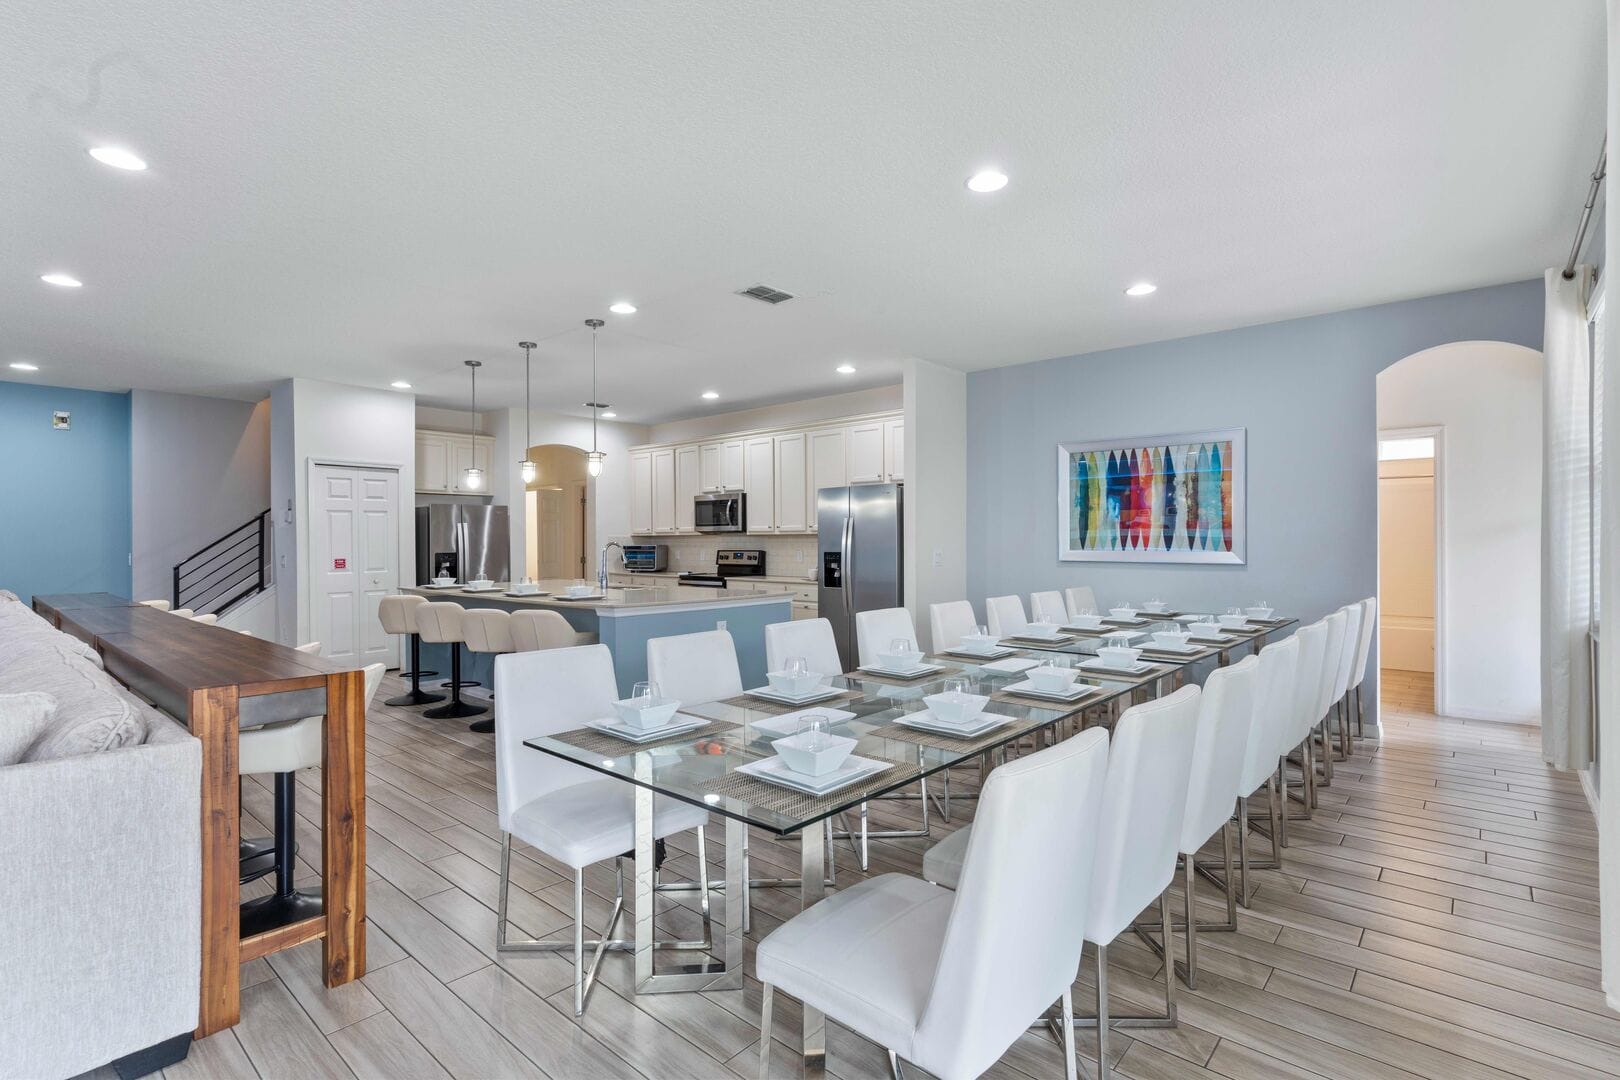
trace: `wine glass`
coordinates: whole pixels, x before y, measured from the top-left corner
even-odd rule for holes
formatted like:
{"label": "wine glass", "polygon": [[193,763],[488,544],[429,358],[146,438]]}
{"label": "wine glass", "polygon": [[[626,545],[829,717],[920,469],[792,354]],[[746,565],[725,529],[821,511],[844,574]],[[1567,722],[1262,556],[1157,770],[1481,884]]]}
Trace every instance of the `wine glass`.
{"label": "wine glass", "polygon": [[794,656],[786,659],[784,671],[788,675],[796,679],[801,678],[809,674],[808,660],[801,656]]}
{"label": "wine glass", "polygon": [[972,685],[968,678],[958,677],[954,677],[943,680],[943,693],[953,700],[957,700],[970,694]]}
{"label": "wine glass", "polygon": [[641,707],[646,708],[658,703],[660,695],[658,684],[653,680],[636,682],[633,686],[631,700]]}
{"label": "wine glass", "polygon": [[897,654],[908,654],[915,651],[914,645],[910,638],[903,637],[894,637],[890,643],[890,652]]}
{"label": "wine glass", "polygon": [[810,713],[801,717],[795,729],[802,749],[811,752],[819,752],[827,747],[829,734],[829,719],[825,713]]}

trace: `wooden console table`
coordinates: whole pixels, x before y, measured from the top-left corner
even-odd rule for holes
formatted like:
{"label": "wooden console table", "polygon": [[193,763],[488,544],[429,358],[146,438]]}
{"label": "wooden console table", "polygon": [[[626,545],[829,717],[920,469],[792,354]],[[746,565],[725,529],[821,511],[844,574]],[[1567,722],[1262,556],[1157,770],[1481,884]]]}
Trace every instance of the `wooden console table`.
{"label": "wooden console table", "polygon": [[[323,980],[328,987],[340,986],[365,974],[364,674],[280,645],[135,604],[108,593],[34,596],[33,609],[60,629],[90,644],[102,656],[107,673],[185,723],[202,744],[201,829],[202,913],[201,988],[198,1039],[236,1024],[240,1017],[240,964],[318,937],[323,940]],[[325,714],[322,778],[322,854],[323,914],[245,939],[240,937],[238,732],[242,721],[254,724]]]}

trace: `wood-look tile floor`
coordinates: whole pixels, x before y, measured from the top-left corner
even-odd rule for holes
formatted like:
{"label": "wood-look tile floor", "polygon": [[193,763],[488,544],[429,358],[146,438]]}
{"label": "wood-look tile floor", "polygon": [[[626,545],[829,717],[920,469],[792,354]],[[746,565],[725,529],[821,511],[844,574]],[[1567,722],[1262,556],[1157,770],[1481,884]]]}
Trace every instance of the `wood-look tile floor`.
{"label": "wood-look tile floor", "polygon": [[[1382,745],[1367,741],[1338,769],[1313,821],[1294,825],[1281,872],[1260,872],[1258,891],[1236,934],[1201,934],[1199,987],[1179,990],[1180,1027],[1115,1033],[1110,1042],[1119,1075],[1144,1080],[1174,1077],[1430,1077],[1434,1078],[1593,1077],[1620,1072],[1620,1017],[1607,1011],[1599,987],[1596,836],[1578,782],[1541,765],[1535,728],[1449,720],[1391,704]],[[738,991],[636,997],[627,954],[610,956],[582,1021],[571,1015],[571,967],[566,956],[497,957],[493,949],[498,848],[491,739],[411,711],[378,705],[368,719],[369,974],[334,991],[319,985],[317,942],[244,965],[242,1023],[197,1044],[168,1080],[264,1076],[647,1078],[755,1076],[759,984]],[[568,926],[571,887],[557,867],[532,854],[516,859],[512,914],[520,933],[550,934]],[[1157,1002],[1159,962],[1127,934],[1111,952],[1115,1013]],[[887,1075],[881,1048],[831,1026],[829,1072],[846,1080]],[[1048,1036],[1030,1033],[989,1074],[1006,1078],[1061,1077],[1061,1059]],[[778,996],[774,1073],[795,1077],[796,1005]],[[873,872],[918,871],[925,841],[876,842]],[[758,890],[753,940],[794,912],[793,893]],[[316,776],[301,775],[302,850],[318,852]],[[797,849],[758,838],[753,858],[796,873]],[[270,819],[271,792],[256,780],[245,787],[245,808],[259,823]],[[590,876],[590,917],[601,920],[612,880],[606,867]],[[916,802],[874,804],[877,825],[915,821]],[[694,913],[672,902],[660,925],[691,937]],[[1095,1001],[1089,949],[1074,999],[1083,1012]],[[692,856],[682,843],[667,872],[690,877]],[[1082,1071],[1090,1076],[1095,1036],[1081,1036]],[[1207,920],[1225,914],[1207,887],[1201,894]],[[724,829],[715,825],[708,844],[718,868]],[[840,883],[858,874],[841,851]],[[391,676],[378,700],[401,691]]]}

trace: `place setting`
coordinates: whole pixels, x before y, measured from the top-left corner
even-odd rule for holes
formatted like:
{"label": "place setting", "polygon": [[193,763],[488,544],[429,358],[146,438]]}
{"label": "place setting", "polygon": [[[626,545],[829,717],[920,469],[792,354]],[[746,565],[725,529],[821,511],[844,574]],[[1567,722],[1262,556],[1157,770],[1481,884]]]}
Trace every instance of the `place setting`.
{"label": "place setting", "polygon": [[1068,655],[1059,655],[1026,670],[1024,679],[1002,687],[997,695],[1010,695],[1037,700],[1044,704],[1051,703],[1072,704],[1100,691],[1100,686],[1079,680],[1079,672]]}
{"label": "place setting", "polygon": [[605,598],[605,593],[601,591],[595,586],[586,582],[577,582],[566,587],[563,591],[553,594],[552,598],[556,600],[572,601],[597,600]]}
{"label": "place setting", "polygon": [[455,589],[460,586],[455,577],[447,575],[435,576],[429,583],[423,585],[421,588],[439,590]]}
{"label": "place setting", "polygon": [[1065,643],[1068,639],[1059,623],[1050,621],[1038,621],[1028,623],[1021,629],[1014,633],[1007,635],[1003,643],[1012,642],[1024,645],[1047,646]]}
{"label": "place setting", "polygon": [[[623,748],[605,740],[609,739],[645,748],[652,743],[678,738],[695,738],[733,728],[733,723],[679,713],[681,701],[665,698],[654,681],[642,681],[634,684],[630,698],[613,701],[614,716],[588,721],[582,729],[561,733],[555,738],[590,752],[616,753]],[[584,733],[586,729],[597,734],[594,738]]]}
{"label": "place setting", "polygon": [[1139,608],[1130,604],[1120,604],[1109,609],[1109,614],[1100,621],[1109,627],[1123,627],[1138,628],[1148,626],[1151,620],[1142,616],[1144,611],[1152,613],[1162,619],[1165,606],[1162,601],[1151,601],[1150,603],[1158,608],[1157,612],[1146,606]]}
{"label": "place setting", "polygon": [[877,736],[948,750],[959,751],[971,749],[988,735],[999,732],[1008,725],[1018,723],[1018,718],[985,710],[993,698],[974,692],[974,684],[968,678],[945,679],[941,692],[925,696],[922,709],[901,716],[871,733]]}
{"label": "place setting", "polygon": [[791,708],[797,708],[851,695],[850,691],[828,685],[828,676],[811,671],[806,657],[788,657],[782,671],[767,673],[768,685],[745,690],[743,699],[732,699],[731,703],[750,708],[757,707],[759,701]]}
{"label": "place setting", "polygon": [[1078,663],[1080,669],[1108,677],[1122,677],[1131,678],[1148,675],[1160,666],[1155,662],[1141,660],[1144,649],[1130,644],[1126,639],[1109,637],[1104,639],[1107,643],[1097,649],[1097,654]]}
{"label": "place setting", "polygon": [[[1208,651],[1208,647],[1193,643],[1191,632],[1187,630],[1162,630],[1153,632],[1150,636],[1150,641],[1140,647],[1143,654],[1155,658],[1179,661],[1185,661],[1201,655]],[[1121,644],[1129,645],[1131,641],[1127,640]]]}
{"label": "place setting", "polygon": [[927,676],[950,670],[946,665],[927,663],[923,652],[917,648],[915,642],[907,638],[894,638],[886,650],[879,653],[877,662],[860,665],[857,670],[865,674],[908,682],[916,681]]}
{"label": "place setting", "polygon": [[540,588],[539,585],[526,576],[510,584],[504,595],[510,597],[543,597],[549,594]]}
{"label": "place setting", "polygon": [[990,634],[984,625],[976,625],[972,632],[963,635],[957,645],[940,651],[944,655],[958,657],[980,661],[994,661],[1015,655],[1017,650],[1001,644],[995,636]]}
{"label": "place setting", "polygon": [[814,711],[797,716],[793,733],[779,736],[771,742],[772,755],[737,767],[735,773],[800,793],[818,797],[828,795],[893,768],[894,762],[860,756],[852,753],[859,741],[849,736],[835,734],[831,729],[835,721],[831,712]]}
{"label": "place setting", "polygon": [[501,591],[500,586],[493,580],[486,578],[481,578],[468,581],[462,590],[471,593],[484,593]]}

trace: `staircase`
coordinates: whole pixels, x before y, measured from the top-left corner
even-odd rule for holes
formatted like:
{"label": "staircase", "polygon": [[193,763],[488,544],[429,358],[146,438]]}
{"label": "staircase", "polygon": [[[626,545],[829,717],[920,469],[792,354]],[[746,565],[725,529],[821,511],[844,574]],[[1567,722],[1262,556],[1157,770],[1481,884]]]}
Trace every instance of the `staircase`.
{"label": "staircase", "polygon": [[173,608],[190,608],[195,614],[223,613],[235,605],[265,590],[271,583],[269,508],[247,522],[231,530],[173,566]]}

